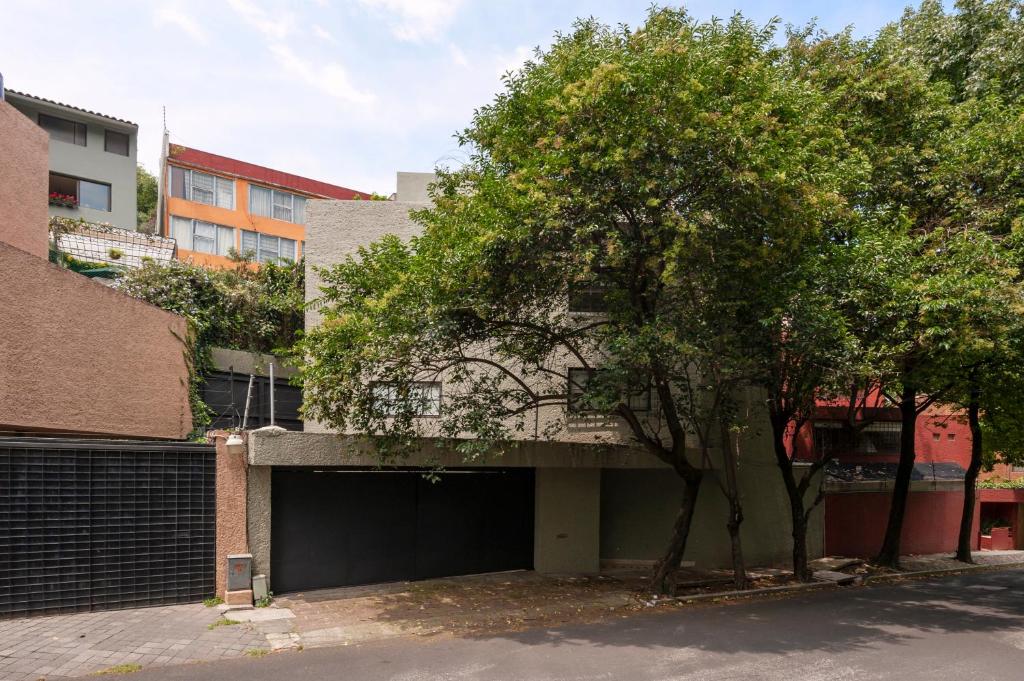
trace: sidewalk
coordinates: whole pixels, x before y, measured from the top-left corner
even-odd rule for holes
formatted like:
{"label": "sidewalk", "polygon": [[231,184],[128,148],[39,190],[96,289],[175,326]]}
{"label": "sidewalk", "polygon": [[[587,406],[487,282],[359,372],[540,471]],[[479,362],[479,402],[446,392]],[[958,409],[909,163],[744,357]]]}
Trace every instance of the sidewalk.
{"label": "sidewalk", "polygon": [[[282,649],[354,644],[373,640],[446,634],[467,637],[623,618],[656,604],[640,597],[647,573],[627,572],[591,577],[546,576],[527,571],[313,591],[278,597],[272,607],[230,612],[197,604],[7,620],[0,620],[0,678],[4,681],[37,681],[89,675],[123,665],[162,666],[262,654]],[[950,559],[948,553],[903,557],[904,572],[973,569]],[[981,567],[1024,563],[1024,551],[975,552],[976,563]],[[686,608],[683,598],[657,602],[659,606]],[[710,602],[723,596],[712,588],[702,599]],[[211,627],[226,616],[240,623]],[[767,596],[773,587],[743,593]],[[778,571],[765,570],[766,582]]]}
{"label": "sidewalk", "polygon": [[208,627],[222,617],[220,610],[197,604],[0,620],[0,678],[4,681],[32,681],[89,675],[120,665],[163,666],[244,656],[248,650],[269,649],[267,638],[256,626],[248,624]]}

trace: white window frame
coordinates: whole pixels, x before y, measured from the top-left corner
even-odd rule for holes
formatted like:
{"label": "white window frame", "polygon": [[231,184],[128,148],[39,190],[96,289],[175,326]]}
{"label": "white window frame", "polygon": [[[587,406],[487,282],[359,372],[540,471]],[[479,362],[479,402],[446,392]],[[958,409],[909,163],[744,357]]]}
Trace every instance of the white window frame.
{"label": "white window frame", "polygon": [[[250,187],[257,187],[262,190],[271,192],[270,203],[270,214],[255,211],[251,198],[249,204],[249,210],[252,214],[295,224],[305,224],[305,206],[303,211],[302,222],[295,219],[295,199],[308,200],[305,196],[260,185],[250,185]],[[275,209],[279,207],[288,211],[290,217],[287,218],[279,217],[275,214]],[[253,195],[250,188],[250,196]]]}
{"label": "white window frame", "polygon": [[[440,381],[416,381],[411,384],[410,393],[410,398],[420,402],[420,408],[416,411],[416,416],[423,417],[436,417],[440,415],[442,396],[442,385]],[[398,383],[392,382],[372,382],[371,389],[374,401],[383,403],[382,413],[386,416],[394,416],[398,414],[397,395]]]}
{"label": "white window frame", "polygon": [[[579,403],[586,391],[588,383],[601,369],[595,368],[570,367],[567,372],[568,385],[567,392],[567,405],[570,413],[585,415],[599,413],[595,410]],[[644,387],[631,392],[625,397],[628,407],[635,412],[645,413],[651,411],[652,401],[652,388],[649,382]]]}
{"label": "white window frame", "polygon": [[[171,215],[171,230],[170,237],[177,239],[174,230],[175,221],[183,220],[189,223],[188,232],[188,244],[178,242],[179,247],[190,251],[212,255],[226,257],[232,248],[237,248],[237,230],[232,227],[186,217]],[[200,250],[195,247],[196,230],[198,226],[208,226],[214,229],[214,245],[212,251]],[[230,239],[227,244],[222,243],[222,239]],[[202,236],[203,239],[209,239],[209,236]]]}
{"label": "white window frame", "polygon": [[[298,261],[298,241],[296,240],[252,230],[242,230],[242,232],[255,235],[257,243],[254,254],[255,261],[263,263],[266,262],[276,262],[284,260],[294,262]],[[271,239],[276,239],[278,243],[277,256],[268,259],[262,258],[262,252],[264,249],[262,241],[266,238]],[[283,242],[290,242],[292,245],[292,257],[281,256],[281,246]],[[239,250],[244,256],[248,251],[242,246],[244,235],[239,239]]]}
{"label": "white window frame", "polygon": [[[205,205],[231,210],[235,210],[236,199],[235,183],[233,179],[226,178],[216,175],[177,166],[172,166],[180,169],[184,174],[184,186],[185,196],[180,198]],[[212,203],[196,199],[194,193],[194,179],[196,175],[212,178]],[[225,186],[229,186],[231,198],[230,205],[222,205],[218,202],[221,190]],[[173,194],[173,183],[168,172],[168,195],[175,198]]]}

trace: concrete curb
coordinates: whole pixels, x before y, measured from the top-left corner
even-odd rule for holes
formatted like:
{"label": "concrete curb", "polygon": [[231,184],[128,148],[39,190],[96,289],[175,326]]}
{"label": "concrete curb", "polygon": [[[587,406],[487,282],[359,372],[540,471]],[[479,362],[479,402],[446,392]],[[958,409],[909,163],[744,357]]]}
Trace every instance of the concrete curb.
{"label": "concrete curb", "polygon": [[811,582],[805,583],[755,589],[740,590],[684,596],[679,596],[663,600],[685,604],[721,600],[734,600],[747,599],[764,595],[769,595],[795,593],[838,589],[838,585],[832,582]]}
{"label": "concrete curb", "polygon": [[723,600],[748,600],[763,596],[842,589],[860,586],[882,585],[907,579],[917,579],[931,577],[951,576],[960,574],[995,571],[1007,569],[1024,569],[1024,562],[987,565],[967,565],[963,567],[922,570],[864,577],[860,582],[845,586],[841,586],[833,582],[814,582],[765,588],[680,596],[660,600],[659,602],[672,602],[680,604],[687,604]]}
{"label": "concrete curb", "polygon": [[953,576],[953,575],[1024,568],[1024,562],[983,565],[966,565],[962,567],[912,571],[870,576],[863,579],[864,585],[881,584],[896,582],[906,579],[916,579],[934,576]]}

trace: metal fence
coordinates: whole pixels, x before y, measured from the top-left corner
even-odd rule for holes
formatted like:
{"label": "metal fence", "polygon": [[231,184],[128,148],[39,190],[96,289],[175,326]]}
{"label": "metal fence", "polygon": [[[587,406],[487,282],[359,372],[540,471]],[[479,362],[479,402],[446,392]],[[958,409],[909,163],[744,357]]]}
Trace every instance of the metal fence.
{"label": "metal fence", "polygon": [[212,446],[193,443],[12,437],[0,439],[0,618],[193,602],[212,596],[215,588],[215,454]]}
{"label": "metal fence", "polygon": [[[241,427],[249,381],[249,374],[219,371],[213,371],[204,375],[203,398],[213,414],[210,429],[228,429]],[[279,378],[274,380],[275,424],[288,430],[302,431],[304,427],[299,412],[302,401],[301,389],[288,383],[287,379]],[[267,377],[255,376],[247,428],[259,428],[270,424],[270,382]]]}

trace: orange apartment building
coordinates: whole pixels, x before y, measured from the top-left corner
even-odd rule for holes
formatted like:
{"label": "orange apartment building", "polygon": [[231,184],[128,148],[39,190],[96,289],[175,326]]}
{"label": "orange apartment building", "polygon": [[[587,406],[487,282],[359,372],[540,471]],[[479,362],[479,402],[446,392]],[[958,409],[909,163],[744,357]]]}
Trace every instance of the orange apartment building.
{"label": "orange apartment building", "polygon": [[165,139],[162,163],[159,208],[161,235],[176,239],[178,259],[210,267],[230,267],[229,252],[233,249],[242,254],[250,254],[256,262],[265,262],[281,259],[296,260],[302,257],[305,237],[305,206],[308,199],[370,199],[370,194],[191,148],[167,143]]}

